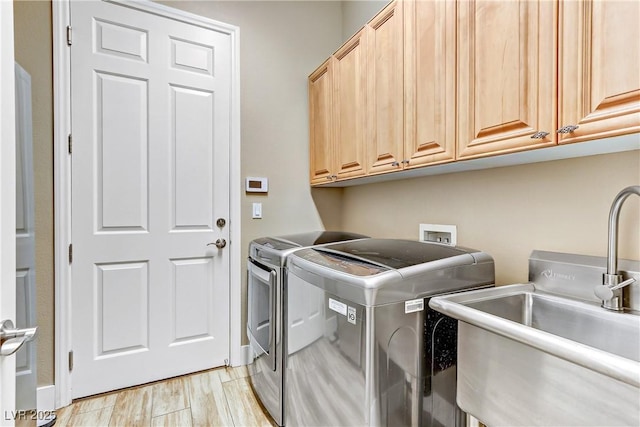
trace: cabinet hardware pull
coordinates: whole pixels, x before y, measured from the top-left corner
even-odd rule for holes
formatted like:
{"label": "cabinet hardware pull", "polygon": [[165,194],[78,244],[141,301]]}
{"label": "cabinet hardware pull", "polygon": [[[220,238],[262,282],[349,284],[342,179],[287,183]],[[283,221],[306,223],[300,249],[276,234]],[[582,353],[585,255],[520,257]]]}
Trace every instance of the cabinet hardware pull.
{"label": "cabinet hardware pull", "polygon": [[566,134],[574,132],[575,130],[579,128],[579,126],[573,125],[567,125],[569,126],[564,126],[557,130],[557,133],[562,134]]}
{"label": "cabinet hardware pull", "polygon": [[530,137],[533,139],[544,139],[548,134],[549,136],[549,132],[540,131],[535,133]]}
{"label": "cabinet hardware pull", "polygon": [[406,159],[401,162],[401,163],[405,164],[409,164],[410,162],[410,160],[406,160]]}
{"label": "cabinet hardware pull", "polygon": [[392,166],[396,167],[400,165],[400,163],[396,161],[394,162],[392,162],[391,165]]}

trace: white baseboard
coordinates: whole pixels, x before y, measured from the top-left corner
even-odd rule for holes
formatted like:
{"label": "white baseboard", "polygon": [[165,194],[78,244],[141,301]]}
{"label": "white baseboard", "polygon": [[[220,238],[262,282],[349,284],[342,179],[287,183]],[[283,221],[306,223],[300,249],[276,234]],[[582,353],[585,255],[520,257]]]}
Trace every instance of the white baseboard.
{"label": "white baseboard", "polygon": [[251,350],[250,345],[245,345],[241,347],[242,362],[241,360],[243,366],[248,364],[252,361],[251,354]]}
{"label": "white baseboard", "polygon": [[37,387],[37,407],[38,411],[55,411],[55,385],[50,385],[48,386]]}
{"label": "white baseboard", "polygon": [[231,362],[231,366],[235,367],[247,365],[251,362],[251,358],[250,347],[249,345],[244,345],[239,348],[239,352],[236,353],[236,357]]}
{"label": "white baseboard", "polygon": [[37,420],[35,425],[38,427],[52,426],[56,422],[55,385],[53,385],[38,387],[36,391],[37,407],[36,420]]}

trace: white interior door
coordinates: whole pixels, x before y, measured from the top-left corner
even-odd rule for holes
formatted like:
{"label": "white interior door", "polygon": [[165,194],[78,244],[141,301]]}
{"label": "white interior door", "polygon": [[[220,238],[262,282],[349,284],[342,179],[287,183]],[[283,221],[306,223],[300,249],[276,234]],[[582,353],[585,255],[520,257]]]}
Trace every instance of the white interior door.
{"label": "white interior door", "polygon": [[[15,262],[15,216],[16,210],[15,189],[15,113],[13,7],[12,2],[0,1],[0,320],[8,319],[15,322],[16,307]],[[0,356],[0,425],[14,425],[13,414],[15,414],[15,375],[16,359],[13,355],[4,357]]]}
{"label": "white interior door", "polygon": [[72,345],[73,349],[72,394],[75,398],[223,365],[229,356],[229,249],[206,245],[219,239],[229,240],[228,225],[217,226],[217,218],[229,220],[229,169],[231,46],[229,35],[156,14],[113,3],[71,1],[72,44],[71,48],[72,172]]}
{"label": "white interior door", "polygon": [[[35,244],[33,164],[31,89],[31,77],[23,68],[15,64],[16,132],[16,318],[15,325],[19,328],[36,328],[36,291]],[[24,344],[16,354],[16,400],[18,409],[36,409],[37,370],[36,365],[36,340]]]}

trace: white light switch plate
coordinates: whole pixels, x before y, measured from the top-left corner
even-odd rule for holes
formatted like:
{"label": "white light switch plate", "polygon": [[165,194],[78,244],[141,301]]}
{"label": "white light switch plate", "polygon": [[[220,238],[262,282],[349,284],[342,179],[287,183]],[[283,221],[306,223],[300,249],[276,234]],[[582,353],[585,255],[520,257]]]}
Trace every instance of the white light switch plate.
{"label": "white light switch plate", "polygon": [[252,212],[252,218],[257,219],[262,218],[262,203],[253,203]]}

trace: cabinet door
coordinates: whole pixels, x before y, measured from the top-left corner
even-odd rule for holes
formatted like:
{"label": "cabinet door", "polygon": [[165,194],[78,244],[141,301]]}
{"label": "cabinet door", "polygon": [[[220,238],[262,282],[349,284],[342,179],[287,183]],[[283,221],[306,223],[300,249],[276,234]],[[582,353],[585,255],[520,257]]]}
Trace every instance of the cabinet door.
{"label": "cabinet door", "polygon": [[[458,127],[458,159],[500,154],[555,144],[556,115],[556,67],[557,3],[552,1],[528,1],[524,0],[502,1],[475,0],[458,2]],[[532,138],[536,132],[549,132],[540,139]]]}
{"label": "cabinet door", "polygon": [[318,184],[325,183],[333,179],[333,168],[332,105],[332,96],[333,92],[331,60],[327,60],[315,71],[310,75],[308,80],[310,143],[310,178],[311,184]]}
{"label": "cabinet door", "polygon": [[366,106],[366,54],[365,31],[361,30],[336,52],[333,59],[334,105],[335,144],[336,170],[337,179],[359,176],[365,174],[365,152]]}
{"label": "cabinet door", "polygon": [[451,161],[455,159],[455,76],[456,4],[451,1],[435,1],[407,0],[405,4],[404,14],[405,40],[404,62],[405,66],[405,140],[404,159],[409,161],[405,168]]}
{"label": "cabinet door", "polygon": [[631,133],[640,131],[640,1],[562,1],[560,5],[559,76],[560,80],[559,103],[559,126],[578,125],[578,129],[571,133],[561,134],[559,143],[580,141]]}
{"label": "cabinet door", "polygon": [[367,34],[368,56],[367,68],[368,72],[367,90],[368,120],[367,128],[369,133],[368,140],[369,160],[367,173],[372,174],[400,169],[404,160],[403,149],[404,126],[403,83],[403,37],[402,4],[394,0],[369,22],[366,27]]}

